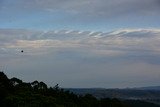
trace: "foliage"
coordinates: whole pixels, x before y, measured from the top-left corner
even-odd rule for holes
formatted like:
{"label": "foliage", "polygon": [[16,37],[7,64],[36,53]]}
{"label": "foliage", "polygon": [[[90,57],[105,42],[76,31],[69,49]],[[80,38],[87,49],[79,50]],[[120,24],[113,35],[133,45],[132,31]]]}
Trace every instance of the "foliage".
{"label": "foliage", "polygon": [[134,106],[131,105],[131,103],[129,103],[129,106],[127,104],[128,102],[125,103],[116,99],[111,99],[107,98],[103,99],[97,99],[90,94],[87,94],[83,96],[74,94],[74,93],[68,91],[62,90],[64,89],[59,88],[58,84],[53,87],[47,87],[47,85],[43,82],[33,81],[35,82],[30,83],[26,83],[19,79],[14,77],[15,78],[8,79],[8,77],[2,72],[0,72],[0,106],[3,107],[137,107],[139,107],[134,104]]}

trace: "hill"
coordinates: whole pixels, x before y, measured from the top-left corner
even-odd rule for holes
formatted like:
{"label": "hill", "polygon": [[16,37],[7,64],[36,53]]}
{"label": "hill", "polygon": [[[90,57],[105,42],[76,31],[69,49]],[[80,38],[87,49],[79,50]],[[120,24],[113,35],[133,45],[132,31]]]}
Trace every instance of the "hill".
{"label": "hill", "polygon": [[150,86],[146,87],[134,88],[132,89],[143,90],[151,90],[160,91],[160,86]]}
{"label": "hill", "polygon": [[152,91],[152,88],[139,88],[123,89],[111,89],[95,88],[82,88],[84,89],[76,88],[72,88],[70,89],[66,89],[76,94],[81,95],[86,95],[84,94],[88,93],[99,99],[104,98],[116,98],[124,100],[139,100],[143,101],[150,102],[157,104],[160,104],[159,101],[160,103],[160,90],[153,89]]}
{"label": "hill", "polygon": [[124,100],[120,100],[113,98],[102,98],[98,99],[90,94],[78,95],[75,94],[69,91],[59,88],[58,84],[53,87],[48,87],[44,82],[40,82],[36,81],[29,83],[23,82],[23,81],[19,79],[14,77],[10,79],[2,72],[0,72],[0,106],[3,107],[160,107],[157,105],[152,103],[148,103],[143,101]]}

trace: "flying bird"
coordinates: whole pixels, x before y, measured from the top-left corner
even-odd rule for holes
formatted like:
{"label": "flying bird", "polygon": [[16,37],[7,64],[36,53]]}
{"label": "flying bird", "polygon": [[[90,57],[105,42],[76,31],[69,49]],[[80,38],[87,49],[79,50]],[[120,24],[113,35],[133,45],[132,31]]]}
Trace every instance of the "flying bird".
{"label": "flying bird", "polygon": [[21,54],[22,53],[25,51],[21,50]]}

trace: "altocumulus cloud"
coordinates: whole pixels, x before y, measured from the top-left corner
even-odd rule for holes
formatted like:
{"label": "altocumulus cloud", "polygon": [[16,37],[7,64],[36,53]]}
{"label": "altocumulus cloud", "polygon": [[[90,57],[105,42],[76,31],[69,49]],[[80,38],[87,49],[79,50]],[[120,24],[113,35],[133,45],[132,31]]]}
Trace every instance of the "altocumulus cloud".
{"label": "altocumulus cloud", "polygon": [[47,54],[63,50],[69,50],[81,52],[85,52],[95,56],[114,57],[114,56],[118,57],[131,56],[144,57],[148,55],[151,56],[157,56],[157,58],[160,54],[160,48],[159,50],[160,42],[160,30],[158,29],[123,29],[110,32],[103,32],[81,31],[68,30],[50,31],[35,31],[27,30],[5,29],[1,29],[0,32],[0,44],[1,54],[5,53],[8,51],[7,55],[11,53],[16,55],[20,49],[24,49],[27,53],[23,53],[28,55]]}
{"label": "altocumulus cloud", "polygon": [[[110,32],[104,32],[82,31],[68,30],[46,31],[23,30],[21,29],[0,29],[0,64],[7,66],[7,74],[13,76],[13,75],[18,76],[27,81],[36,80],[34,79],[42,80],[46,82],[51,85],[56,82],[60,84],[65,87],[114,87],[139,86],[154,85],[158,85],[159,78],[160,74],[159,72],[160,56],[160,29],[122,29]],[[24,53],[19,52],[23,49]]]}

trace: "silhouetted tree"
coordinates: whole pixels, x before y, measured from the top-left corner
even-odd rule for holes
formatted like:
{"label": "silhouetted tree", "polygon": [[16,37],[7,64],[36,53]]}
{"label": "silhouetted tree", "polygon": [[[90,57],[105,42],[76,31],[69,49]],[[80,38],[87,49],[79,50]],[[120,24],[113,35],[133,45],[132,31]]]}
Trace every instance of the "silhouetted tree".
{"label": "silhouetted tree", "polygon": [[[53,87],[48,88],[46,84],[43,82],[33,81],[35,82],[30,83],[26,83],[21,80],[17,78],[8,79],[6,75],[2,72],[0,72],[0,107],[129,107],[127,104],[131,105],[131,107],[158,107],[158,106],[151,104],[150,105],[144,102],[138,102],[138,103],[135,101],[128,101],[124,103],[125,102],[120,101],[117,99],[111,99],[107,98],[98,100],[93,96],[91,94],[87,94],[83,96],[81,95],[77,95],[72,92],[63,90],[64,89],[59,88],[59,85],[57,84]],[[139,104],[140,106],[137,105]]]}
{"label": "silhouetted tree", "polygon": [[22,80],[21,80],[17,78],[14,77],[10,79],[10,80],[14,87],[15,86],[21,84],[22,84]]}
{"label": "silhouetted tree", "polygon": [[39,82],[37,80],[33,82],[32,81],[31,86],[34,88],[32,89],[38,90],[38,88]]}
{"label": "silhouetted tree", "polygon": [[47,89],[47,85],[43,82],[40,82],[38,85],[38,89],[41,89],[46,90]]}

